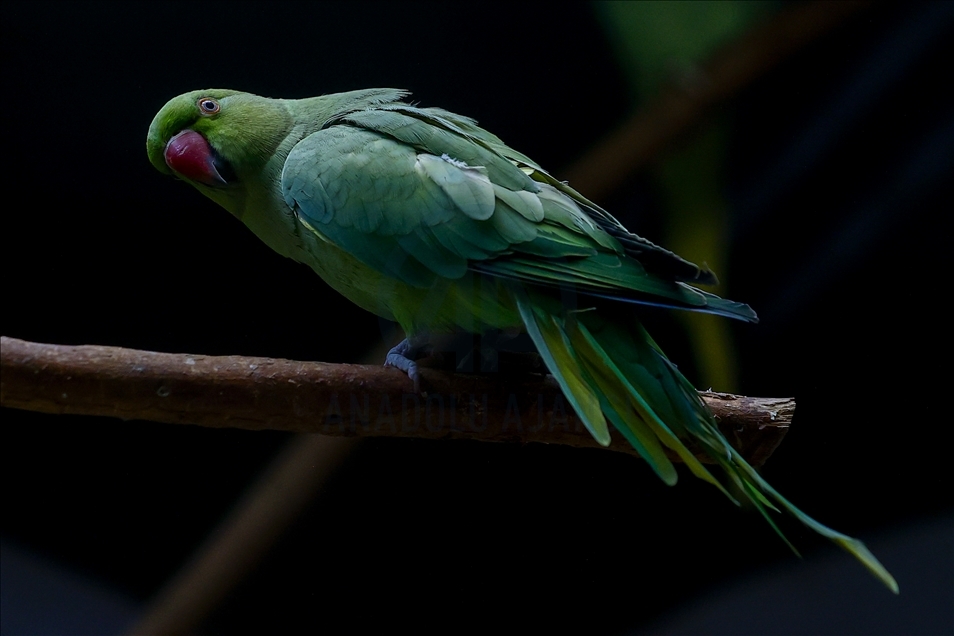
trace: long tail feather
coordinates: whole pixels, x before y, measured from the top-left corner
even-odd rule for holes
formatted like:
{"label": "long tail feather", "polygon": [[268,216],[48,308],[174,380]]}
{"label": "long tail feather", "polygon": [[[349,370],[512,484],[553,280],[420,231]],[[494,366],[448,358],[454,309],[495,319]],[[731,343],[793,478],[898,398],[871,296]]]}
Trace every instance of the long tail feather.
{"label": "long tail feather", "polygon": [[532,306],[526,298],[518,294],[517,302],[520,313],[529,335],[569,401],[589,431],[598,442],[606,447],[610,441],[610,435],[597,398],[591,387],[584,382],[574,356],[568,348],[562,345],[562,338],[555,330],[547,316],[537,316],[539,310]]}
{"label": "long tail feather", "polygon": [[727,489],[690,451],[685,442],[690,440],[722,468],[726,479],[755,507],[793,552],[798,553],[773,520],[771,514],[784,510],[810,529],[831,540],[854,556],[892,591],[898,593],[897,582],[861,541],[837,532],[811,518],[779,494],[731,446],[718,429],[713,417],[694,389],[640,325],[634,321],[624,327],[602,319],[597,312],[564,312],[547,298],[533,296],[533,292],[517,290],[515,297],[520,314],[531,337],[566,396],[590,432],[602,444],[607,445],[610,439],[607,420],[627,439],[666,484],[676,484],[677,474],[663,447],[673,451],[696,476],[714,485],[735,503]]}

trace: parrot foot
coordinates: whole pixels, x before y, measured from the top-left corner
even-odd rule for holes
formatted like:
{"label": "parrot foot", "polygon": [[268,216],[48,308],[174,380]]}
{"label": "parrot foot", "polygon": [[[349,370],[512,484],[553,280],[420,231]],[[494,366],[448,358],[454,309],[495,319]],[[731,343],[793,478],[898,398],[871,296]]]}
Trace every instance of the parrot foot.
{"label": "parrot foot", "polygon": [[385,367],[394,367],[406,373],[413,383],[415,393],[420,393],[420,376],[416,360],[422,357],[421,354],[425,349],[427,345],[426,340],[409,338],[404,340],[389,351],[384,364]]}

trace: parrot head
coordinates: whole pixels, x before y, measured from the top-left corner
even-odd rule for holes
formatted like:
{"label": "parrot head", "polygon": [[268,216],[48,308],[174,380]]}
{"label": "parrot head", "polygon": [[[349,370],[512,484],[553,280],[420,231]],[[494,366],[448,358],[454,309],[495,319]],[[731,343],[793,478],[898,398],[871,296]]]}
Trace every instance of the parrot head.
{"label": "parrot head", "polygon": [[147,152],[150,161],[160,172],[176,176],[186,181],[239,217],[249,186],[256,183],[266,163],[273,157],[278,146],[291,128],[291,116],[281,100],[273,100],[237,91],[221,89],[207,89],[187,93],[171,99],[157,114],[150,125],[147,137]]}

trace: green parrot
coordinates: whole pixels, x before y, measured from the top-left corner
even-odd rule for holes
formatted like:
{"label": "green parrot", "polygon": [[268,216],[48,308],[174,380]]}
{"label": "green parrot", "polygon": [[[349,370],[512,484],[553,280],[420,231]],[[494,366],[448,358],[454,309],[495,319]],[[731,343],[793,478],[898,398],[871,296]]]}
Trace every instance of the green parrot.
{"label": "green parrot", "polygon": [[[779,494],[728,444],[696,391],[667,358],[634,316],[633,305],[649,305],[711,313],[751,322],[758,320],[749,306],[720,298],[689,284],[714,284],[714,274],[628,231],[613,216],[466,117],[436,108],[421,108],[405,102],[406,90],[368,89],[297,100],[271,99],[232,90],[209,89],[187,93],[170,100],[153,119],[147,137],[148,158],[160,172],[180,177],[235,216],[277,252],[309,266],[333,288],[364,309],[401,325],[407,339],[389,352],[385,363],[405,371],[418,387],[416,359],[431,334],[525,330],[580,419],[598,442],[608,445],[611,427],[625,437],[666,484],[676,484],[677,473],[665,450],[676,453],[693,474],[715,486],[737,504],[727,485],[748,500],[785,540],[768,512],[782,509],[855,556],[896,594],[897,582],[861,542],[818,523]],[[690,440],[721,468],[723,481],[717,480],[684,444]]]}

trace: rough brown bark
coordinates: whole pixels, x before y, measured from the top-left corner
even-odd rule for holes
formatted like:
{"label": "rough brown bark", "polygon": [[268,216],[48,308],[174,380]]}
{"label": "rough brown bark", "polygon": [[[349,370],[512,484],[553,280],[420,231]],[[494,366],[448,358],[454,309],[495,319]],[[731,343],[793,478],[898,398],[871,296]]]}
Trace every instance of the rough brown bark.
{"label": "rough brown bark", "polygon": [[[2,378],[0,382],[0,406],[47,413],[96,415],[181,424],[261,430],[266,429],[340,436],[382,436],[560,444],[578,447],[599,447],[566,403],[553,378],[536,374],[459,375],[432,369],[422,369],[422,395],[414,394],[404,373],[379,366],[345,365],[260,358],[159,353],[112,347],[39,344],[5,337],[0,339]],[[703,398],[716,415],[723,433],[751,463],[764,463],[787,431],[794,411],[794,400],[702,393]],[[625,440],[615,437],[610,449],[634,453]]]}

